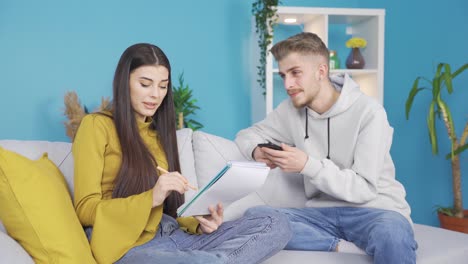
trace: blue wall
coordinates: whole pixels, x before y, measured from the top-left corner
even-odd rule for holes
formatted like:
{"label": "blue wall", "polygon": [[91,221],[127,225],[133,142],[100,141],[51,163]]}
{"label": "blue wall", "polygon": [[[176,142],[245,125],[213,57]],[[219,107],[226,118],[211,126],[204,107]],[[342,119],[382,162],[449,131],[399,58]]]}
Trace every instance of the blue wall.
{"label": "blue wall", "polygon": [[[0,112],[0,139],[31,139],[67,141],[63,125],[63,96],[67,90],[76,90],[83,103],[92,109],[98,105],[102,96],[110,96],[112,77],[118,59],[125,48],[137,42],[150,42],[162,47],[172,62],[174,78],[182,71],[201,107],[197,119],[205,125],[204,131],[233,139],[238,130],[250,125],[250,85],[256,77],[249,54],[253,40],[251,34],[251,1],[225,0],[194,1],[190,0],[166,1],[145,0],[129,1],[66,1],[53,0],[35,1],[1,0],[0,5]],[[435,1],[328,0],[282,0],[284,6],[352,7],[359,8],[386,8],[385,61],[385,104],[390,122],[395,129],[392,153],[397,170],[397,178],[405,185],[413,211],[412,216],[415,222],[434,225],[438,223],[432,207],[437,204],[451,205],[450,163],[443,158],[431,154],[426,129],[426,105],[423,99],[429,99],[429,94],[416,100],[410,121],[406,121],[404,114],[404,103],[415,76],[431,76],[438,61],[450,62],[454,68],[468,62],[468,33],[464,25],[468,25],[468,1],[452,0],[448,6]],[[468,76],[467,72],[455,82],[455,95],[447,99],[452,108],[458,135],[467,121]],[[465,207],[468,208],[468,154],[464,153],[461,158],[464,175]],[[450,151],[443,125],[438,124],[442,153]]]}
{"label": "blue wall", "polygon": [[[93,109],[100,103],[101,96],[110,96],[113,73],[120,55],[129,45],[139,42],[149,42],[160,46],[171,60],[174,78],[183,72],[187,83],[194,89],[194,95],[202,109],[198,118],[206,127],[206,131],[233,138],[237,129],[249,125],[249,108],[244,106],[248,100],[250,91],[247,67],[248,59],[241,56],[249,48],[251,2],[245,1],[220,0],[198,1],[185,0],[181,1],[90,1],[61,1],[57,0],[31,1],[1,0],[0,5],[0,70],[2,77],[0,109],[10,114],[1,116],[0,138],[67,140],[62,122],[63,96],[66,91],[75,89],[85,105]],[[217,117],[215,113],[222,113],[224,117]],[[229,121],[221,123],[224,118]]]}

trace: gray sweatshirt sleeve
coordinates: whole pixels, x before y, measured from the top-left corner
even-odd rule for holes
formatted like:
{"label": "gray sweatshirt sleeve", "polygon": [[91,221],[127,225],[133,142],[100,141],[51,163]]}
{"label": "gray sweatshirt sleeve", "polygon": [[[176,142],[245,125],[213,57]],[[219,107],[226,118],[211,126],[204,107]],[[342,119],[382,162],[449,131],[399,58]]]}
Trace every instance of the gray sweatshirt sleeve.
{"label": "gray sweatshirt sleeve", "polygon": [[393,130],[388,123],[385,111],[381,110],[375,112],[365,123],[358,135],[355,148],[354,157],[354,162],[351,168],[340,169],[333,161],[326,159],[319,160],[310,156],[302,172],[304,179],[306,194],[310,198],[309,189],[313,190],[317,188],[324,193],[337,199],[353,203],[365,203],[375,198],[378,194],[378,182],[383,173],[385,159],[389,152],[392,140]]}
{"label": "gray sweatshirt sleeve", "polygon": [[289,101],[284,101],[263,120],[255,124],[251,127],[239,131],[236,137],[235,141],[244,156],[251,160],[253,159],[252,154],[258,143],[262,143],[271,142],[277,144],[284,143],[292,145],[293,141],[290,134],[290,127],[288,119],[288,111],[290,111],[287,105]]}

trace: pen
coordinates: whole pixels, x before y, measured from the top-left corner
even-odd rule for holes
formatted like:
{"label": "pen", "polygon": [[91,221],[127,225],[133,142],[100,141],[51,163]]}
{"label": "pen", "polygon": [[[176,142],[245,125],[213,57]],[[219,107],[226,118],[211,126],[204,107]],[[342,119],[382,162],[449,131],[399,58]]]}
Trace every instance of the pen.
{"label": "pen", "polygon": [[[186,185],[193,190],[198,190],[198,188],[192,185],[184,178],[185,182]],[[157,169],[162,172],[165,173],[170,173],[167,170],[159,166],[157,166]]]}

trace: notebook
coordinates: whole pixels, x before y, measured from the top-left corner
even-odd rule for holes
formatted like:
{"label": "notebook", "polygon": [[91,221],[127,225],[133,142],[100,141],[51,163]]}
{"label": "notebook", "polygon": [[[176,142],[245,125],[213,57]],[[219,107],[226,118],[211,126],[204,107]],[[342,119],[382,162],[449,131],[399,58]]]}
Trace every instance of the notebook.
{"label": "notebook", "polygon": [[229,161],[223,169],[216,175],[203,187],[195,194],[191,200],[187,201],[177,209],[178,216],[209,215],[210,213],[208,209],[210,205],[214,206],[220,202],[222,203],[224,208],[236,201],[258,189],[263,185],[270,170],[270,169],[264,162],[246,161]]}

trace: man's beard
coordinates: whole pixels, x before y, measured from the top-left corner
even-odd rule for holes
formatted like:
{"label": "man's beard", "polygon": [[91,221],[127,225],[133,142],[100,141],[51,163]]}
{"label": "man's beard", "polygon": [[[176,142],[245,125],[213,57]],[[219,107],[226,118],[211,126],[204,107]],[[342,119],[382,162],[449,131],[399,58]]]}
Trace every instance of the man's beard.
{"label": "man's beard", "polygon": [[291,100],[293,104],[296,109],[300,109],[304,107],[308,104],[307,101],[308,100],[294,100],[294,98],[291,98]]}

